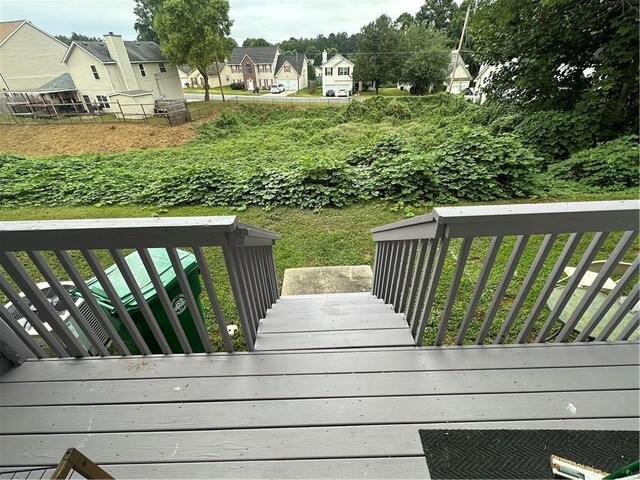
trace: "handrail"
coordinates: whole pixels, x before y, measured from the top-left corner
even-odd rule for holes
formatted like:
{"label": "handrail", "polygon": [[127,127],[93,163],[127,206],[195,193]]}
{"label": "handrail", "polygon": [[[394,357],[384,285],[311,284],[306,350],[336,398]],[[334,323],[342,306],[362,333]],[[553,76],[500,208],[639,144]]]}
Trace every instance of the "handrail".
{"label": "handrail", "polygon": [[[622,237],[608,257],[593,286],[588,291],[557,337],[557,341],[571,341],[571,334],[598,296],[599,286],[614,272],[618,263],[632,249],[640,228],[640,202],[636,200],[615,201],[442,207],[435,208],[432,213],[371,229],[376,248],[372,293],[405,314],[417,344],[422,345],[426,328],[433,327],[433,344],[474,342],[479,345],[492,338],[494,343],[507,343],[511,330],[522,322],[521,330],[514,341],[521,343],[528,341],[537,319],[550,299],[564,268],[571,262],[577,262],[576,281],[567,285],[534,341],[547,341],[573,295],[583,292],[577,289],[579,281],[597,255],[601,255],[607,239],[622,231]],[[628,340],[637,328],[637,315],[622,329],[622,319],[632,317],[633,298],[625,302],[615,314],[606,318],[606,310],[619,306],[611,297],[596,315],[598,321],[610,322],[597,339]],[[481,269],[465,288],[474,290],[469,300],[460,300],[460,291],[469,274],[464,271],[474,240],[485,236],[491,240]],[[496,276],[499,250],[506,248],[510,237],[515,237],[512,250],[500,276]],[[534,235],[544,235],[543,240],[531,264],[525,264],[523,258],[531,258],[524,253],[532,247]],[[526,272],[525,276],[510,310],[506,299],[508,290]],[[528,297],[539,294],[524,322],[518,321]],[[458,254],[449,250],[457,238],[462,240]],[[557,258],[551,272],[543,267],[552,256]],[[482,310],[486,312],[483,320],[476,326],[474,317]],[[437,325],[430,320],[436,309],[442,313]],[[503,309],[509,310],[503,322],[494,318]],[[587,249],[585,244],[591,231],[597,234]],[[466,313],[461,317],[453,314],[455,304]],[[446,270],[448,292],[444,291],[441,279]],[[542,289],[533,285],[548,275]],[[489,304],[481,304],[482,295],[492,297]],[[561,252],[563,238],[562,234],[570,234]],[[476,339],[466,338],[477,327]],[[580,342],[590,338],[586,334],[577,336]],[[582,257],[571,260],[576,250]],[[589,332],[595,328],[593,321],[588,324]],[[456,264],[449,267],[453,256]],[[616,292],[622,300],[620,287]],[[616,327],[622,331],[614,334]]]}
{"label": "handrail", "polygon": [[[221,247],[248,350],[253,350],[258,323],[278,297],[277,281],[272,245],[281,237],[270,231],[239,222],[235,216],[215,217],[178,217],[0,222],[0,287],[0,291],[11,301],[13,314],[0,304],[0,330],[5,334],[0,345],[0,354],[17,365],[27,357],[108,355],[116,349],[120,355],[134,354],[212,352],[213,348],[206,329],[198,296],[192,292],[192,270],[187,271],[181,259],[190,252],[180,252],[177,247],[187,248],[194,253],[190,258],[200,274],[203,296],[209,301],[226,350],[232,352],[233,348],[204,251],[205,247]],[[172,269],[182,294],[177,304],[165,291],[152,251],[161,256],[164,267]],[[83,258],[107,299],[97,297],[86,284],[77,260]],[[69,317],[62,318],[42,292],[42,277],[55,293]],[[100,262],[97,250],[106,250],[101,258],[115,265],[123,283],[117,289]],[[150,307],[137,274],[153,284],[160,307]],[[140,310],[135,322],[121,297],[124,287]],[[134,272],[122,252],[123,248],[135,250],[138,271]],[[40,339],[35,342],[16,318],[29,324]],[[193,319],[192,326],[185,326],[179,316],[186,309]],[[161,325],[153,308],[160,308],[168,323]],[[193,327],[191,340],[184,332]],[[110,302],[112,310],[105,310],[105,301]],[[106,345],[113,345],[110,352]]]}
{"label": "handrail", "polygon": [[452,238],[492,235],[509,235],[582,232],[591,231],[617,231],[638,223],[638,211],[640,203],[638,200],[618,200],[614,201],[552,203],[446,207],[435,207],[432,213],[378,227],[371,230],[375,241],[404,240],[447,237]]}

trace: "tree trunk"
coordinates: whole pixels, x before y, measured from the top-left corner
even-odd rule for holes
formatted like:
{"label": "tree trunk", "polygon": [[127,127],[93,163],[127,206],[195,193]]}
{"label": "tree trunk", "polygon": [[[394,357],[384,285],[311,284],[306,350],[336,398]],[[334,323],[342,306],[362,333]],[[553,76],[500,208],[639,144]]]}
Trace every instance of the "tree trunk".
{"label": "tree trunk", "polygon": [[374,80],[375,90],[376,97],[379,93],[379,84],[378,80]]}
{"label": "tree trunk", "polygon": [[205,102],[210,100],[209,91],[209,79],[205,69],[204,73],[201,71],[203,78],[204,82],[205,94],[204,98]]}
{"label": "tree trunk", "polygon": [[217,60],[215,63],[216,67],[217,75],[219,82],[220,90],[223,103],[225,100],[225,98],[222,83],[219,66]]}

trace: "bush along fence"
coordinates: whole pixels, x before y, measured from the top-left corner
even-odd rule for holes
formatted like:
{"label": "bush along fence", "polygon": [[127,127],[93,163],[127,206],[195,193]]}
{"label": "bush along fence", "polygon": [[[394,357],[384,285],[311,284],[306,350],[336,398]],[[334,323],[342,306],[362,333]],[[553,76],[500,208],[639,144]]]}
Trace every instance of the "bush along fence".
{"label": "bush along fence", "polygon": [[191,121],[186,101],[182,100],[158,100],[152,103],[139,103],[134,100],[125,101],[105,99],[95,103],[73,102],[58,103],[42,98],[35,99],[31,96],[0,98],[0,123],[7,124],[46,124],[98,122],[137,122],[159,124],[177,125]]}

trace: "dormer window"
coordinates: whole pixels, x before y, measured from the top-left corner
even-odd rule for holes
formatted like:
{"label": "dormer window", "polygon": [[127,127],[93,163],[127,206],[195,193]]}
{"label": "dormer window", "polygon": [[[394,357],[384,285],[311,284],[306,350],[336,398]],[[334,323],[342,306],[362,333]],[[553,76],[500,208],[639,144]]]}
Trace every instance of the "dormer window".
{"label": "dormer window", "polygon": [[139,64],[140,73],[142,77],[145,77],[146,75],[145,69],[143,64]]}
{"label": "dormer window", "polygon": [[161,73],[166,73],[167,70],[166,67],[165,63],[159,63],[159,69]]}
{"label": "dormer window", "polygon": [[97,69],[95,65],[91,65],[91,70],[95,79],[100,79]]}
{"label": "dormer window", "polygon": [[284,71],[285,73],[289,73],[291,70],[291,69],[290,65],[285,65],[284,67]]}

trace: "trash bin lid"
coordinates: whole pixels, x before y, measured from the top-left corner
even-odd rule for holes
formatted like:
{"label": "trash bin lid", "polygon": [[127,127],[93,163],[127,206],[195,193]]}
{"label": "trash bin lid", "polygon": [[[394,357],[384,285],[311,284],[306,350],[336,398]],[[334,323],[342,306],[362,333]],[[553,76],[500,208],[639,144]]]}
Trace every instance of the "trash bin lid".
{"label": "trash bin lid", "polygon": [[[137,250],[135,251],[124,258],[146,301],[153,300],[156,296],[156,291]],[[178,280],[176,276],[166,249],[162,248],[149,248],[148,251],[154,264],[163,285],[167,288]],[[138,305],[118,266],[114,264],[104,271],[122,302],[127,309],[134,309]],[[94,277],[86,281],[88,288],[102,303],[112,306],[112,303],[104,289],[95,276]],[[194,255],[186,251],[177,249],[181,264],[187,276],[198,266]]]}

